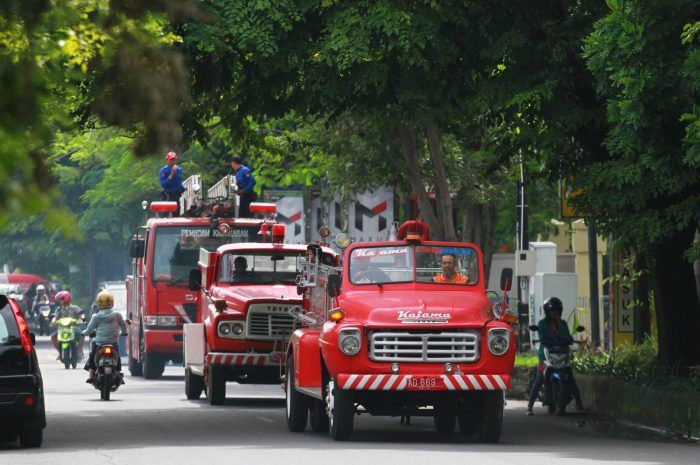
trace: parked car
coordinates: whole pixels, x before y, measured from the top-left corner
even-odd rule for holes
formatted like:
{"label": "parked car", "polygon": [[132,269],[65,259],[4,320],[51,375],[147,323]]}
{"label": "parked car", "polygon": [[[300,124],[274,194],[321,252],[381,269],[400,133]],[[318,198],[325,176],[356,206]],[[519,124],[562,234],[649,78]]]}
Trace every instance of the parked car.
{"label": "parked car", "polygon": [[16,301],[0,293],[0,441],[15,441],[18,437],[22,447],[39,447],[43,439],[43,430],[46,425],[43,384],[42,378],[34,346],[35,336],[31,333]]}

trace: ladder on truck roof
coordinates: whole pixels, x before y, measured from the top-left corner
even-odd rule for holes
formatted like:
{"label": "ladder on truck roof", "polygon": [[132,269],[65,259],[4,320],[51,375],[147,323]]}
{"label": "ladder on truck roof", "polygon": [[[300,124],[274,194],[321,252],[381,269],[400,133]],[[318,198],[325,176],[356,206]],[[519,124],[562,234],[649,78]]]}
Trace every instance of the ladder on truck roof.
{"label": "ladder on truck roof", "polygon": [[180,199],[180,216],[207,216],[209,213],[209,208],[214,205],[219,204],[226,210],[234,214],[239,203],[238,195],[236,195],[237,187],[235,183],[235,176],[227,175],[222,178],[210,188],[207,191],[206,198],[203,194],[204,188],[201,175],[190,175],[183,183],[184,191]]}

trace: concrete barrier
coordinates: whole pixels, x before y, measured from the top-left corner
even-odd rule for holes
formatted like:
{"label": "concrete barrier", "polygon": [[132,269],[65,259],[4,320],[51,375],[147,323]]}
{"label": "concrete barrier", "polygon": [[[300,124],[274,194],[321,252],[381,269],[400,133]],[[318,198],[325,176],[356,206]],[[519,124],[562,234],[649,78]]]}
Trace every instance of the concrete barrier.
{"label": "concrete barrier", "polygon": [[682,392],[658,389],[630,384],[619,380],[598,376],[576,374],[576,379],[580,389],[585,405],[593,411],[616,419],[675,432],[683,435],[700,437],[700,393]]}

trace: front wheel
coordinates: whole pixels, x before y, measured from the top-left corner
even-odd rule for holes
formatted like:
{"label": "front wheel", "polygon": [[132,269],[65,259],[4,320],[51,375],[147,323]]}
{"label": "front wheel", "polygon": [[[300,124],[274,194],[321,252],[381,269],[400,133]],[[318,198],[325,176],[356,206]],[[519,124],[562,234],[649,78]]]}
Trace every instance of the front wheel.
{"label": "front wheel", "polygon": [[165,367],[165,361],[163,357],[159,354],[155,353],[149,354],[143,354],[143,374],[146,379],[157,379],[161,377],[164,371]]}
{"label": "front wheel", "polygon": [[557,415],[562,417],[565,413],[568,402],[566,388],[566,383],[559,379],[555,380],[552,380],[553,400]]}
{"label": "front wheel", "polygon": [[327,393],[327,408],[329,420],[329,431],[332,438],[337,441],[342,441],[349,440],[352,434],[354,423],[354,399],[351,391],[345,390],[335,386],[335,382],[331,381],[328,386]]}
{"label": "front wheel", "polygon": [[481,404],[481,416],[477,432],[479,441],[489,443],[495,443],[499,441],[502,429],[503,421],[503,416],[504,402],[503,391],[491,391],[484,392]]}
{"label": "front wheel", "polygon": [[308,414],[308,410],[305,397],[294,388],[295,381],[293,367],[293,359],[289,358],[287,365],[286,390],[286,408],[287,426],[290,432],[301,432],[305,430],[307,424]]}
{"label": "front wheel", "polygon": [[202,393],[204,386],[204,380],[202,376],[193,373],[190,368],[185,368],[185,391],[187,399],[191,400],[195,400],[199,399]]}
{"label": "front wheel", "polygon": [[219,366],[213,365],[215,366],[209,366],[207,377],[207,395],[210,405],[221,405],[224,403],[226,395],[226,382],[225,375],[222,368]]}

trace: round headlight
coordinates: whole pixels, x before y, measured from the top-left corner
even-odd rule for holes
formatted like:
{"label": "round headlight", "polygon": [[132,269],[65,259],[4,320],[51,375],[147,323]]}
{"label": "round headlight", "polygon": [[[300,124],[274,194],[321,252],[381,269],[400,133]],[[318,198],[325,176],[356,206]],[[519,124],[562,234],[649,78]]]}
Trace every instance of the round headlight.
{"label": "round headlight", "polygon": [[237,324],[232,325],[232,331],[234,335],[239,335],[243,334],[244,329],[242,325],[237,323]]}
{"label": "round headlight", "polygon": [[219,325],[219,333],[222,335],[227,335],[231,334],[231,325],[227,323],[223,323]]}
{"label": "round headlight", "polygon": [[350,235],[346,233],[338,233],[335,239],[335,242],[338,247],[342,249],[344,249],[348,247],[352,241],[352,239]]}
{"label": "round headlight", "polygon": [[496,335],[490,339],[489,344],[489,348],[492,353],[496,355],[501,355],[505,353],[508,349],[509,341],[505,336],[501,335]]}
{"label": "round headlight", "polygon": [[344,353],[349,355],[353,355],[359,352],[360,348],[360,341],[356,336],[352,335],[347,335],[349,336],[344,337],[341,344],[341,349]]}

